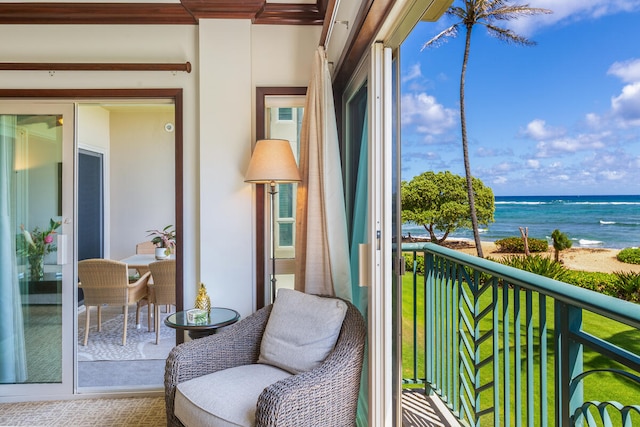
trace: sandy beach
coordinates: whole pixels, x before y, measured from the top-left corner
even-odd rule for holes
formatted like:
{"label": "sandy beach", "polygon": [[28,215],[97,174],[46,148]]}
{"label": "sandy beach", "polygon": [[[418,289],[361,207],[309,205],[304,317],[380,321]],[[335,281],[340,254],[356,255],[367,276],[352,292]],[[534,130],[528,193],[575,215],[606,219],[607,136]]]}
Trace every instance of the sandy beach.
{"label": "sandy beach", "polygon": [[[617,249],[593,248],[571,248],[561,252],[560,259],[567,268],[574,270],[611,273],[622,271],[640,272],[640,265],[624,263],[617,260],[616,255],[621,250]],[[483,252],[485,257],[500,258],[509,254],[497,252],[496,245],[492,242],[482,242]],[[473,242],[459,242],[458,244],[454,243],[450,246],[453,248],[469,254],[476,255],[475,246]],[[554,257],[554,251],[552,246],[547,253],[549,257]]]}

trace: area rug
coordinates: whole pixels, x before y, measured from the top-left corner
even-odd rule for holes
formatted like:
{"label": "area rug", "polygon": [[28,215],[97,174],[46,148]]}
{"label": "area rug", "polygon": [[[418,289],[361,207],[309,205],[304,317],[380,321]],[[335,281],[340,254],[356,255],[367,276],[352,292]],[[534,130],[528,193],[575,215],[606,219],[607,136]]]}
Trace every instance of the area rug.
{"label": "area rug", "polygon": [[146,307],[141,311],[140,318],[141,324],[137,328],[135,321],[135,309],[131,307],[128,316],[127,340],[126,345],[122,346],[122,330],[124,317],[123,313],[110,315],[103,312],[102,330],[97,332],[97,313],[94,307],[91,312],[91,322],[87,346],[82,345],[84,338],[85,313],[80,314],[78,320],[78,361],[119,360],[165,359],[170,351],[175,345],[175,330],[164,325],[164,320],[168,314],[161,312],[160,327],[160,341],[158,345],[155,344],[155,331],[147,331],[147,322]]}
{"label": "area rug", "polygon": [[0,426],[80,426],[102,427],[119,426],[143,426],[156,427],[166,425],[166,417],[164,401],[163,397],[142,397],[134,398],[88,399],[59,401],[49,401],[14,403],[0,404]]}

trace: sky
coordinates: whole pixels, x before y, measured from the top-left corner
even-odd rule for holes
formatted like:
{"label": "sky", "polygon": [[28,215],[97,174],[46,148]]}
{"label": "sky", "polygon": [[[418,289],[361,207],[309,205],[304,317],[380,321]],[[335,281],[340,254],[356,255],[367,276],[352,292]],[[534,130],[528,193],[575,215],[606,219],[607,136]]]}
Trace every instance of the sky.
{"label": "sky", "polygon": [[[529,6],[550,9],[553,13],[497,23],[535,42],[535,47],[509,44],[488,35],[482,24],[474,27],[465,85],[465,99],[471,173],[492,189],[495,196],[534,195],[603,195],[640,194],[640,0],[528,0]],[[423,44],[454,22],[445,17],[434,23],[420,22],[401,46],[402,180],[408,180],[425,171],[449,171],[464,176],[460,127],[459,86],[465,34],[463,30],[445,43],[422,50]]]}

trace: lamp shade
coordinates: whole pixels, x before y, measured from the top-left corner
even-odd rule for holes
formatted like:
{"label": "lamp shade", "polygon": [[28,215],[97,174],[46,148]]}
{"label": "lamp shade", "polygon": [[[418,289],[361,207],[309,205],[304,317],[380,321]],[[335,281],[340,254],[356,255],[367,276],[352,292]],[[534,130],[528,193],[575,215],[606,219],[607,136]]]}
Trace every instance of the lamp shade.
{"label": "lamp shade", "polygon": [[245,177],[245,182],[257,183],[286,182],[297,182],[301,180],[299,170],[292,152],[289,141],[277,139],[257,140]]}

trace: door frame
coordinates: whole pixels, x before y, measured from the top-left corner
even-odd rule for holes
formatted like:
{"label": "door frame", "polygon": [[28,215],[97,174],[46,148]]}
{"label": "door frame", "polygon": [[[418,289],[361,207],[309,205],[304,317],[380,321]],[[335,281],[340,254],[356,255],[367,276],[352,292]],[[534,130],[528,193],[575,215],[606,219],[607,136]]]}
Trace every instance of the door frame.
{"label": "door frame", "polygon": [[[0,101],[15,101],[57,103],[72,103],[99,100],[128,100],[163,99],[173,100],[175,115],[174,179],[175,185],[175,219],[176,241],[176,310],[180,312],[184,307],[183,279],[184,275],[184,240],[183,153],[183,88],[161,88],[159,89],[0,89]],[[68,397],[78,394],[77,361],[73,356],[72,390],[62,390],[63,394],[28,394],[35,400],[45,396]],[[77,341],[77,302],[73,306],[72,318],[74,335],[73,340],[73,355],[76,355]],[[77,254],[73,253],[73,281],[77,282]],[[76,128],[73,132],[74,144],[74,154],[77,149]],[[183,342],[183,334],[176,334],[176,344]],[[68,297],[70,301],[77,299],[77,288],[74,288],[73,297]],[[13,399],[12,395],[2,396],[2,401]],[[76,220],[75,204],[74,200],[73,228]],[[33,384],[33,391],[37,390],[43,384]],[[15,395],[16,399],[24,400],[25,395]],[[73,174],[75,174],[76,165],[74,160]]]}

